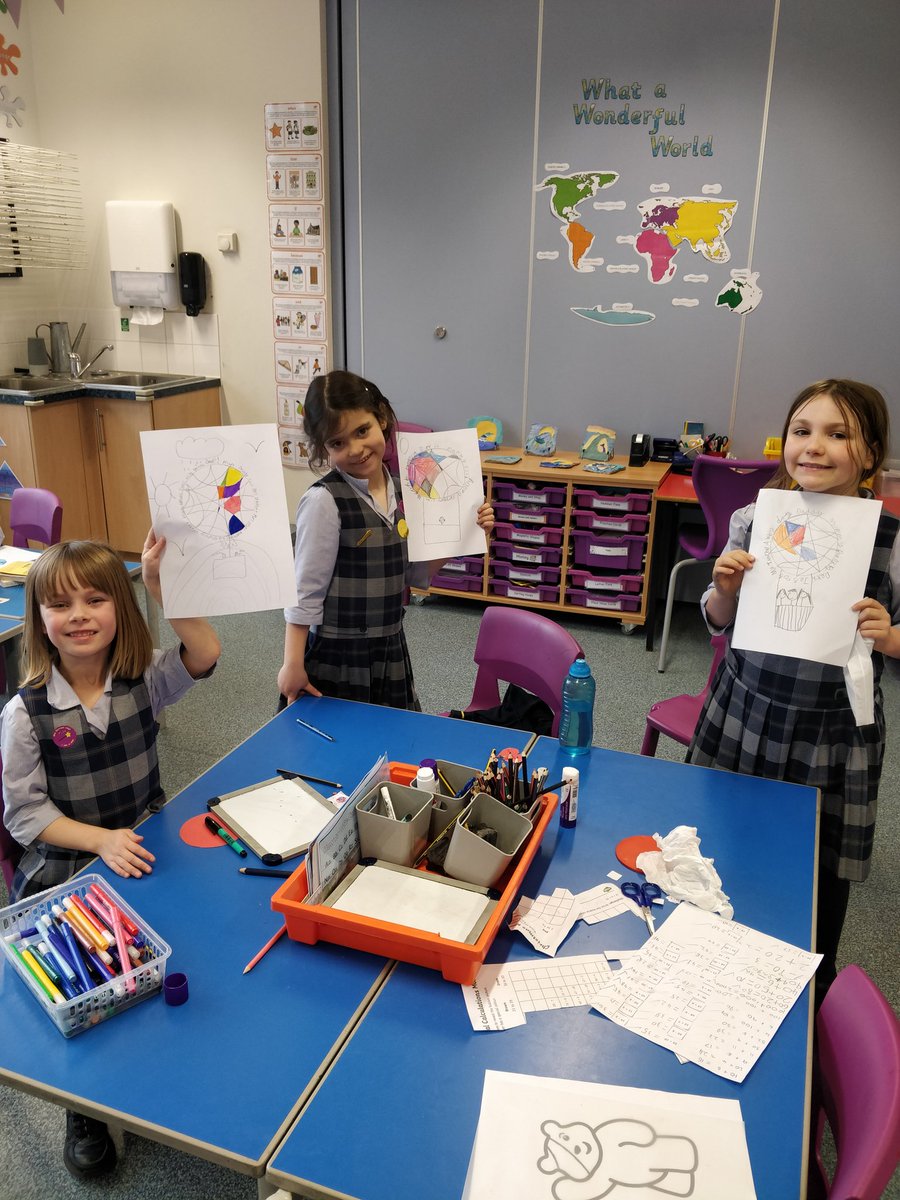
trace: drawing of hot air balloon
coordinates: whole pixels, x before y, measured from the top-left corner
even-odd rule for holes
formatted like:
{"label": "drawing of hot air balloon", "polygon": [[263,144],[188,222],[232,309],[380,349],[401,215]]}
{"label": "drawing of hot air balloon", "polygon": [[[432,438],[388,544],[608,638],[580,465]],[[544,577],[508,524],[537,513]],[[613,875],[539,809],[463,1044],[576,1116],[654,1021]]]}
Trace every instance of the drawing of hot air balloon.
{"label": "drawing of hot air balloon", "polygon": [[836,527],[820,514],[802,512],[784,516],[772,529],[767,548],[767,559],[770,570],[778,574],[776,593],[775,628],[795,632],[803,629],[813,612],[812,581],[830,572],[840,557],[840,536]]}
{"label": "drawing of hot air balloon", "polygon": [[423,512],[423,537],[426,542],[437,543],[455,540],[460,536],[459,498],[469,482],[463,457],[454,452],[437,450],[430,447],[412,455],[407,464],[406,479],[415,496],[425,502]]}

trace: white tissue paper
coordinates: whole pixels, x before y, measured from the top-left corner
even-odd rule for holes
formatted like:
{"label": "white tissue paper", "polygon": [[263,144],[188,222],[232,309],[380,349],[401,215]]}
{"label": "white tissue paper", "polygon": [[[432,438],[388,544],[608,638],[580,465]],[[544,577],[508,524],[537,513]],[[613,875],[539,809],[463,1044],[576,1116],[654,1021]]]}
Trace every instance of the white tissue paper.
{"label": "white tissue paper", "polygon": [[863,638],[857,629],[848,661],[843,670],[850,705],[858,727],[873,724],[875,720],[874,707],[874,675],[871,657],[874,640]]}
{"label": "white tissue paper", "polygon": [[636,862],[639,870],[643,871],[647,881],[658,884],[670,899],[689,902],[703,910],[715,912],[727,919],[733,919],[734,911],[722,889],[722,882],[713,865],[713,859],[702,857],[699,850],[700,840],[695,827],[678,826],[664,837],[654,833],[654,839],[660,848],[658,852],[647,851],[637,856]]}
{"label": "white tissue paper", "polygon": [[164,318],[164,309],[160,308],[144,307],[136,307],[131,310],[130,318],[131,324],[147,326],[161,324]]}

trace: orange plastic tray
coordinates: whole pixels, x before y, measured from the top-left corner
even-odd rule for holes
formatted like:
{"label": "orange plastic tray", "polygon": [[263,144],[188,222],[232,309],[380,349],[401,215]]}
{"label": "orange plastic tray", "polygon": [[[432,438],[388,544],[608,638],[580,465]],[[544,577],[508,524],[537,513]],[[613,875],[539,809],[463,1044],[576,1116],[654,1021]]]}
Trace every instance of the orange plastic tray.
{"label": "orange plastic tray", "polygon": [[526,873],[535,856],[557,806],[558,797],[551,793],[542,797],[533,830],[501,880],[501,896],[476,942],[464,943],[442,938],[430,933],[337,910],[328,906],[305,904],[308,886],[305,864],[280,886],[271,900],[272,909],[284,914],[288,935],[294,940],[312,945],[321,940],[438,970],[445,979],[462,984],[472,983],[519,892]]}

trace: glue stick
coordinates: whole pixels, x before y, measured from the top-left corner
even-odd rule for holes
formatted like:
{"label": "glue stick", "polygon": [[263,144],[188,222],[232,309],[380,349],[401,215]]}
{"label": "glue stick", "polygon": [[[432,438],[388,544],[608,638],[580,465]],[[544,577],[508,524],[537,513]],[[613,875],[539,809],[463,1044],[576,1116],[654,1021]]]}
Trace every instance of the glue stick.
{"label": "glue stick", "polygon": [[560,809],[560,823],[563,828],[572,828],[576,825],[577,817],[579,785],[579,772],[577,768],[571,767],[565,767],[562,771],[562,781]]}

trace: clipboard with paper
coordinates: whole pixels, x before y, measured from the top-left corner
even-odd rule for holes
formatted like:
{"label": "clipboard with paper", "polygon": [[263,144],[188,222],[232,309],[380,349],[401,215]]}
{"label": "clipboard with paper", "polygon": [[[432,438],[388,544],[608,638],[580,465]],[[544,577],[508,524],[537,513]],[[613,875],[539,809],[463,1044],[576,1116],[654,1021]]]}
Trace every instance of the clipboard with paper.
{"label": "clipboard with paper", "polygon": [[303,854],[312,842],[334,817],[335,809],[327,800],[302,779],[277,776],[214,798],[208,805],[209,811],[229,828],[267,864],[275,864]]}

